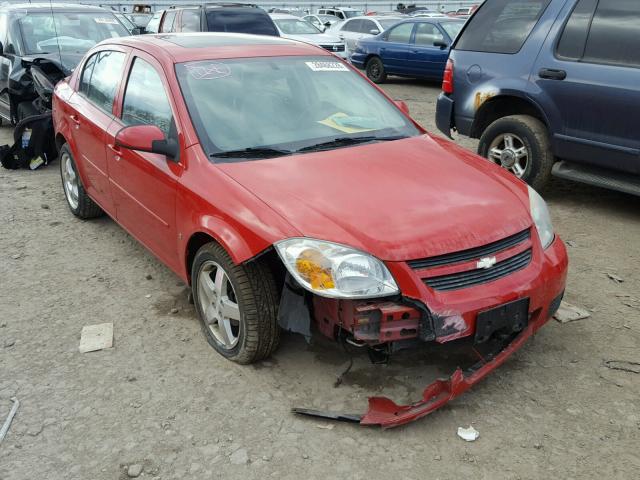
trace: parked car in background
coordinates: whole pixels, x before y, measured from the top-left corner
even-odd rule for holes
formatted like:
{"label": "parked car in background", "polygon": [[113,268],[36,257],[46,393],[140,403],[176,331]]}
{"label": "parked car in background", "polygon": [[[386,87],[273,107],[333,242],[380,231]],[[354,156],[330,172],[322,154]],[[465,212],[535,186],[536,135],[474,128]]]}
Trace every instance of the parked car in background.
{"label": "parked car in background", "polygon": [[[162,12],[157,21],[157,33],[186,32],[222,32],[243,33],[278,36],[277,28],[266,11],[254,5],[234,3],[208,3],[198,6],[172,7]],[[155,17],[150,22],[155,26]]]}
{"label": "parked car in background", "polygon": [[338,19],[343,20],[364,15],[364,11],[348,7],[341,8],[335,7],[330,8],[320,8],[317,12],[318,15],[332,15],[337,17]]}
{"label": "parked car in background", "polygon": [[351,18],[340,24],[337,24],[330,29],[330,33],[336,33],[339,37],[345,41],[348,55],[350,56],[356,46],[357,41],[364,38],[371,37],[383,32],[390,27],[401,21],[406,17],[399,16],[395,17],[385,16],[378,17],[374,16],[360,16],[362,17]]}
{"label": "parked car in background", "polygon": [[445,14],[437,12],[429,12],[419,11],[410,15],[413,18],[447,18],[449,17]]}
{"label": "parked car in background", "polygon": [[125,15],[114,11],[114,15],[127,30],[130,34],[135,35],[140,34],[144,32],[144,28],[139,27],[135,24]]}
{"label": "parked car in background", "polygon": [[438,128],[449,136],[451,129],[480,140],[478,150],[480,154],[501,165],[536,188],[544,187],[552,175],[640,195],[640,136],[637,131],[640,124],[640,3],[633,0],[494,0],[483,4],[465,26],[452,49],[437,107],[436,117]]}
{"label": "parked car in background", "polygon": [[565,289],[568,259],[563,242],[555,235],[545,202],[535,191],[503,170],[444,139],[432,137],[406,114],[406,105],[396,103],[350,67],[318,47],[279,38],[250,35],[163,35],[106,40],[90,52],[74,73],[55,88],[54,116],[64,193],[71,213],[86,220],[106,212],[192,287],[195,308],[208,343],[225,358],[245,365],[268,357],[278,346],[281,327],[303,333],[311,329],[333,340],[344,339],[364,349],[392,352],[403,348],[461,340],[481,360],[468,370],[457,369],[450,382],[439,380],[428,386],[421,400],[405,408],[379,398],[371,402],[369,414],[355,421],[393,427],[419,418],[483,379],[550,319],[559,306]]}
{"label": "parked car in background", "polygon": [[329,28],[334,24],[340,21],[337,16],[331,15],[322,15],[313,14],[309,15],[306,15],[301,18],[306,21],[307,21],[313,25],[320,30],[324,31]]}
{"label": "parked car in background", "polygon": [[129,35],[128,31],[111,12],[100,7],[71,4],[35,4],[4,4],[0,6],[0,118],[13,124],[24,118],[38,112],[33,103],[38,97],[34,87],[30,67],[36,63],[54,85],[60,79],[70,74],[87,51],[104,39]]}
{"label": "parked car in background", "polygon": [[268,13],[279,13],[293,15],[298,17],[302,17],[308,14],[309,12],[302,9],[296,8],[279,8],[275,7],[270,9],[269,8]]}
{"label": "parked car in background", "polygon": [[153,14],[149,13],[128,13],[130,14],[125,14],[135,25],[142,28],[146,28],[147,25],[153,16]]}
{"label": "parked car in background", "polygon": [[147,23],[145,27],[145,32],[151,34],[158,33],[160,27],[160,23],[165,12],[165,10],[158,10],[153,14]]}
{"label": "parked car in background", "polygon": [[464,21],[448,18],[423,19],[417,16],[410,19],[396,24],[381,34],[369,38],[365,38],[358,41],[350,59],[354,66],[365,70],[369,79],[376,83],[384,83],[388,74],[435,80],[441,81],[449,53],[450,45],[464,25]]}
{"label": "parked car in background", "polygon": [[313,44],[332,52],[343,59],[347,59],[344,41],[338,38],[338,36],[324,33],[313,25],[306,21],[296,16],[285,14],[272,13],[270,15],[276,26],[281,37],[297,40]]}

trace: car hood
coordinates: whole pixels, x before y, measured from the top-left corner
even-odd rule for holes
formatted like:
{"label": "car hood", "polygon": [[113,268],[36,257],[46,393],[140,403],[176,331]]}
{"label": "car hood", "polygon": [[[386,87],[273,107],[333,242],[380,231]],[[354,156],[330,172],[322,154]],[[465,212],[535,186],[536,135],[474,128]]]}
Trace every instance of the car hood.
{"label": "car hood", "polygon": [[293,35],[281,34],[282,37],[294,40],[298,40],[316,45],[325,44],[339,43],[343,43],[337,36],[323,33],[319,34],[299,34]]}
{"label": "car hood", "polygon": [[521,231],[531,225],[526,185],[496,166],[450,142],[425,135],[406,139],[278,158],[217,165],[220,169],[255,195],[287,221],[304,236],[345,244],[368,252],[383,260],[396,261],[422,258],[484,245]]}

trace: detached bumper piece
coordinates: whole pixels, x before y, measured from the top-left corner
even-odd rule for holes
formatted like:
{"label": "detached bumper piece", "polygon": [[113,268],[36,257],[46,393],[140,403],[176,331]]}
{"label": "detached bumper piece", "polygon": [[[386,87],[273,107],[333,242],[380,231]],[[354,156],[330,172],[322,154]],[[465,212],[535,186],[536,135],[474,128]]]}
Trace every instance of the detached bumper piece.
{"label": "detached bumper piece", "polygon": [[426,416],[453,399],[461,395],[506,361],[509,356],[517,350],[544,324],[546,319],[537,311],[531,318],[526,328],[510,341],[498,343],[496,347],[481,357],[477,363],[464,371],[458,368],[449,379],[439,379],[427,386],[423,392],[422,399],[410,405],[399,405],[385,397],[369,397],[369,408],[363,416],[299,408],[293,408],[293,412],[298,414],[349,422],[357,422],[363,425],[378,425],[384,428],[391,428],[406,424]]}

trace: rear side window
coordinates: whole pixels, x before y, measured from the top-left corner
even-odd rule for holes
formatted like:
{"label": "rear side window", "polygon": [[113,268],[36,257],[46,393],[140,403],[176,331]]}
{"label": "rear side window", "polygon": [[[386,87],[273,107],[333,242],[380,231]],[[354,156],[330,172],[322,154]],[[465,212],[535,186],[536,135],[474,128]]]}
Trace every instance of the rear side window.
{"label": "rear side window", "polygon": [[219,32],[224,32],[241,33],[265,35],[278,36],[277,30],[271,19],[267,14],[254,11],[259,9],[243,9],[243,11],[231,11],[227,9],[213,9],[206,12],[208,31]]}
{"label": "rear side window", "polygon": [[640,2],[636,0],[599,0],[591,25],[582,61],[587,62],[612,64],[628,66],[640,67]]}
{"label": "rear side window", "polygon": [[584,51],[589,28],[598,0],[580,0],[576,5],[567,22],[558,44],[557,51],[557,55],[563,58],[575,60],[581,59],[584,55]]}
{"label": "rear side window", "polygon": [[[111,114],[116,91],[120,83],[126,56],[124,53],[113,51],[102,51],[97,54],[97,59],[92,69],[91,77],[88,87],[88,92],[84,91],[91,102],[107,113]],[[84,82],[86,81],[85,76],[89,67],[89,62],[85,69],[80,87],[82,92]]]}
{"label": "rear side window", "polygon": [[485,2],[471,19],[459,39],[455,48],[459,50],[463,50],[492,53],[511,54],[517,53],[521,48],[547,7],[551,0],[495,0]]}
{"label": "rear side window", "polygon": [[414,23],[406,23],[395,27],[390,30],[387,36],[387,41],[391,42],[400,43],[409,43]]}

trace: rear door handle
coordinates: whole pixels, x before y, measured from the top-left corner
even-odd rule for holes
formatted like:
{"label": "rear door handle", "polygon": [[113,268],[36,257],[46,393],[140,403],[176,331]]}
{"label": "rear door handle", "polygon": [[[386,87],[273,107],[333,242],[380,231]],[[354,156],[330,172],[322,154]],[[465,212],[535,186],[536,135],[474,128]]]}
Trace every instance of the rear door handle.
{"label": "rear door handle", "polygon": [[542,68],[538,74],[540,78],[554,80],[564,80],[567,75],[565,70]]}

